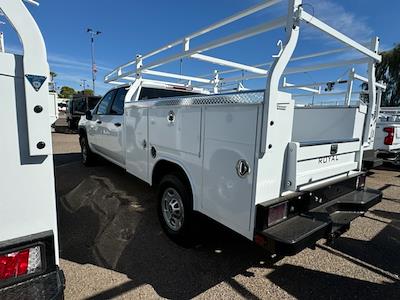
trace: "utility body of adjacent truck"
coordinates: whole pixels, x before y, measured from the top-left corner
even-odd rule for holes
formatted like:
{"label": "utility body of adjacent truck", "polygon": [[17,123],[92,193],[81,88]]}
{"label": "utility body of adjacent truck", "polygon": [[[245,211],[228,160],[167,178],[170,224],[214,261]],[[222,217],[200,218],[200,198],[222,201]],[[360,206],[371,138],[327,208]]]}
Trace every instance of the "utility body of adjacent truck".
{"label": "utility body of adjacent truck", "polygon": [[[357,43],[304,11],[300,0],[289,1],[288,15],[193,48],[189,44],[197,37],[274,5],[279,1],[264,2],[143,56],[118,68],[107,76],[104,81],[118,85],[105,95],[94,110],[88,112],[79,124],[79,128],[83,162],[88,165],[94,162],[95,154],[102,156],[151,185],[158,186],[158,207],[161,224],[167,234],[178,242],[190,239],[194,222],[194,212],[199,212],[217,221],[276,254],[293,254],[323,238],[329,239],[337,236],[349,228],[350,222],[380,201],[382,192],[365,188],[365,176],[361,169],[364,148],[373,145],[376,118],[377,90],[383,88],[383,84],[375,81],[375,63],[382,59],[378,54],[378,38],[373,38],[370,48]],[[271,63],[252,66],[206,55],[205,51],[254,36],[281,27],[286,28],[286,41],[278,43],[280,50]],[[305,22],[347,45],[343,48],[292,58]],[[211,78],[199,77],[154,70],[159,66],[183,58],[190,58],[232,68],[214,73]],[[335,84],[347,84],[347,90],[339,94],[344,97],[342,106],[295,106],[295,98],[302,96],[288,90],[307,91],[310,98],[316,93],[321,94],[321,85],[331,86]],[[350,66],[349,80],[308,84],[289,84],[283,75]],[[289,62],[324,56],[352,49],[358,51],[361,58],[314,65],[287,67]],[[367,104],[362,101],[352,104],[353,80],[368,83]],[[253,91],[245,90],[242,80],[267,78],[266,90]],[[144,61],[169,49],[181,45],[184,51],[148,63]],[[358,64],[367,64],[368,77],[359,76],[352,67]],[[179,79],[179,82],[167,82],[146,78],[151,76]],[[234,91],[227,91],[222,88],[235,80],[240,81]],[[247,75],[234,78],[225,74],[245,71]]]}
{"label": "utility body of adjacent truck", "polygon": [[59,299],[63,298],[64,282],[63,274],[59,267],[57,220],[51,135],[50,126],[55,120],[55,102],[50,100],[48,87],[49,69],[45,46],[40,30],[22,0],[0,0],[0,9],[15,29],[20,38],[24,51],[24,55],[16,55],[0,51],[0,82],[1,98],[0,125],[2,129],[2,143],[0,149],[0,160],[1,168],[0,189],[2,193],[0,201],[0,299]]}

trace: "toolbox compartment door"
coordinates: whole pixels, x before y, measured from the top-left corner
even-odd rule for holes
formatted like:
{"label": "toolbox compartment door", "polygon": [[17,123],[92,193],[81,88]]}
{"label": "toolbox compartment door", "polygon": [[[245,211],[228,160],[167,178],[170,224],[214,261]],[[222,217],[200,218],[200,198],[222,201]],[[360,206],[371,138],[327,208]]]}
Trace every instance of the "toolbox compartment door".
{"label": "toolbox compartment door", "polygon": [[[251,239],[253,227],[251,223],[253,188],[255,157],[255,150],[257,123],[258,106],[215,106],[205,107],[205,130],[203,172],[203,195],[201,209],[207,215],[235,231]],[[238,174],[238,165],[240,161],[247,162],[249,169],[243,177]]]}

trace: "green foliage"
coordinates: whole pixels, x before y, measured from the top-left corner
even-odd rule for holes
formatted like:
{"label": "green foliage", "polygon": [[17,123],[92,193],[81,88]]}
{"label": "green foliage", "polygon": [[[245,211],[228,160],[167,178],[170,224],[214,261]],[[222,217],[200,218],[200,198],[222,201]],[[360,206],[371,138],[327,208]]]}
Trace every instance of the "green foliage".
{"label": "green foliage", "polygon": [[82,91],[77,92],[79,93],[78,94],[86,95],[91,96],[95,95],[94,94],[93,90],[91,89],[86,89]]}
{"label": "green foliage", "polygon": [[65,98],[72,99],[73,95],[77,92],[72,88],[67,86],[63,86],[60,91],[60,95],[59,93],[60,98]]}
{"label": "green foliage", "polygon": [[377,81],[381,80],[388,86],[382,97],[382,106],[400,106],[400,43],[392,49],[382,53],[382,62],[376,65],[376,75]]}

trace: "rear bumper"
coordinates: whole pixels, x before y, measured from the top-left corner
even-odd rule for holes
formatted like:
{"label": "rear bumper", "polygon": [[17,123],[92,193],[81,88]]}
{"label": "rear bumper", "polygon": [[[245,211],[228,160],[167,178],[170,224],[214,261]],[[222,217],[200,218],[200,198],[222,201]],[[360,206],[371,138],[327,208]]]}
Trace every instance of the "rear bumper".
{"label": "rear bumper", "polygon": [[6,300],[29,299],[41,299],[45,300],[50,299],[64,299],[64,293],[65,281],[63,272],[59,268],[58,270],[31,279],[17,284],[0,289],[0,299]]}
{"label": "rear bumper", "polygon": [[396,164],[400,164],[400,149],[396,149],[398,150],[388,151],[383,151],[383,150],[378,152],[377,157],[381,159],[385,162],[387,162]]}
{"label": "rear bumper", "polygon": [[272,253],[280,255],[293,255],[308,247],[313,246],[319,240],[323,238],[327,239],[331,239],[339,236],[349,228],[351,221],[365,213],[368,209],[381,201],[382,196],[382,192],[370,189],[356,190],[341,196],[311,210],[300,214],[278,224],[257,233],[255,237],[256,242],[264,247]]}
{"label": "rear bumper", "polygon": [[367,150],[369,151],[364,151],[363,160],[363,169],[366,170],[372,169],[380,166],[383,164],[383,160],[382,159],[377,157],[377,153],[379,153],[375,150]]}

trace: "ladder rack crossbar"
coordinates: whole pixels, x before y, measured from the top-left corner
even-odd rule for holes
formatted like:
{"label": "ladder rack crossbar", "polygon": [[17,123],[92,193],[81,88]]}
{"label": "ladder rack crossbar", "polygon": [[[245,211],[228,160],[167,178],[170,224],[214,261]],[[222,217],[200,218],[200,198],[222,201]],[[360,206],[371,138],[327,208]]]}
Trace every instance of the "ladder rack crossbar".
{"label": "ladder rack crossbar", "polygon": [[256,5],[224,19],[209,26],[195,32],[187,36],[177,40],[176,41],[158,49],[144,55],[143,54],[143,59],[153,56],[178,45],[183,44],[185,40],[189,40],[200,36],[220,28],[250,15],[270,7],[282,1],[283,0],[271,0],[260,4]]}
{"label": "ladder rack crossbar", "polygon": [[381,62],[382,57],[378,54],[359,43],[355,41],[323,22],[314,16],[302,10],[300,15],[301,19],[309,24],[322,31],[326,33],[332,37],[353,48],[360,52],[366,56],[373,59],[377,62]]}
{"label": "ladder rack crossbar", "polygon": [[[193,39],[203,35],[281,2],[281,0],[270,0],[251,7],[166,45],[142,56],[137,54],[136,59],[120,66],[105,76],[105,82],[118,84],[135,81],[145,75],[177,79],[181,81],[187,81],[190,86],[195,87],[191,82],[196,82],[198,86],[206,86],[211,87],[211,91],[218,92],[219,88],[235,83],[239,84],[237,89],[246,89],[243,85],[238,87],[246,80],[269,78],[275,69],[275,63],[280,60],[286,60],[291,63],[335,54],[351,50],[355,50],[362,54],[361,58],[321,63],[310,63],[305,65],[286,67],[280,71],[281,75],[296,74],[356,65],[363,64],[370,65],[381,61],[381,57],[378,53],[376,48],[371,48],[371,44],[359,43],[336,30],[314,16],[303,10],[302,0],[289,0],[289,14],[226,36],[221,37],[198,46],[191,48],[190,44]],[[284,26],[287,32],[291,28],[301,28],[301,23],[306,23],[316,28],[331,37],[343,43],[344,47],[305,54],[295,57],[291,57],[292,53],[284,59],[280,59],[286,45],[279,40],[278,46],[282,47],[278,55],[273,56],[273,61],[251,65],[231,60],[216,57],[204,54],[204,52],[243,40]],[[159,67],[185,58],[189,58],[221,66],[227,69],[200,76],[185,74],[179,74],[155,70]],[[372,79],[363,77],[355,73],[353,67],[348,79],[335,81],[304,84],[287,83],[286,81],[280,87],[286,89],[299,89],[314,93],[321,94],[321,86],[330,83],[348,83],[347,95],[349,99],[352,92],[352,84],[355,79],[367,83]],[[182,50],[175,53],[144,63],[144,60],[180,45],[182,46]],[[241,76],[226,77],[220,76],[242,71]],[[385,84],[374,82],[374,88],[385,89]]]}
{"label": "ladder rack crossbar", "polygon": [[[147,65],[144,65],[134,70],[122,73],[123,75],[128,76],[132,74],[139,73],[143,71],[148,69],[152,69],[168,63],[206,51],[239,41],[245,39],[249,38],[254,36],[277,28],[282,27],[286,24],[286,15],[272,21],[261,24],[231,35],[221,38],[205,44],[194,49],[178,53],[168,57],[157,60]],[[130,66],[135,63],[131,62],[121,67],[119,67],[110,74],[106,76],[105,80],[106,82],[111,81],[117,79],[118,75],[116,76],[111,76],[120,71],[126,66]]]}
{"label": "ladder rack crossbar", "polygon": [[[343,47],[324,51],[313,53],[307,54],[300,56],[291,58],[289,62],[294,62],[303,60],[308,59],[335,54],[352,50],[352,48],[348,46],[349,47]],[[225,74],[227,74],[242,71],[246,71],[240,68],[231,68],[233,69],[224,70],[219,72],[220,75]],[[266,66],[270,66],[273,64],[273,60],[269,62],[256,64],[251,66],[257,68]],[[207,77],[212,76],[212,74],[209,74],[200,76],[201,77]]]}

